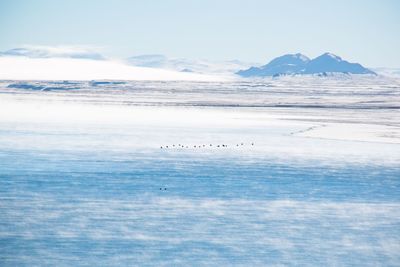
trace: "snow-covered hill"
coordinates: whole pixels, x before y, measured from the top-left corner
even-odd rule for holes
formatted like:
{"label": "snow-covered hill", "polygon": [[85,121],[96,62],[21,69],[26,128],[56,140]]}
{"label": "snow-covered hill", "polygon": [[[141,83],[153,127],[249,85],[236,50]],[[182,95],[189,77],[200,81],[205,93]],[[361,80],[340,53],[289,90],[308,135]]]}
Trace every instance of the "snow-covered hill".
{"label": "snow-covered hill", "polygon": [[373,71],[380,75],[387,76],[387,77],[400,78],[400,68],[389,68],[381,67],[379,68],[372,68]]}
{"label": "snow-covered hill", "polygon": [[149,68],[145,66],[132,66],[123,61],[108,59],[99,53],[88,48],[76,47],[63,47],[30,46],[12,49],[0,53],[0,79],[5,80],[95,80],[99,79],[120,80],[171,80],[194,81],[217,81],[224,80],[222,77],[182,72],[171,70]]}
{"label": "snow-covered hill", "polygon": [[207,74],[227,75],[231,75],[243,68],[247,68],[256,63],[249,63],[236,60],[221,61],[199,60],[190,59],[182,58],[177,58],[169,57],[162,55],[155,54],[151,55],[140,55],[131,57],[126,60],[130,65],[137,66],[145,67],[158,68],[183,72],[189,72]]}
{"label": "snow-covered hill", "polygon": [[0,57],[0,79],[5,80],[90,80],[99,79],[122,80],[171,80],[194,81],[216,81],[223,79],[215,76],[180,72],[160,69],[156,69],[141,67],[130,66],[118,61],[66,58],[42,58],[12,57],[9,56],[5,57]]}

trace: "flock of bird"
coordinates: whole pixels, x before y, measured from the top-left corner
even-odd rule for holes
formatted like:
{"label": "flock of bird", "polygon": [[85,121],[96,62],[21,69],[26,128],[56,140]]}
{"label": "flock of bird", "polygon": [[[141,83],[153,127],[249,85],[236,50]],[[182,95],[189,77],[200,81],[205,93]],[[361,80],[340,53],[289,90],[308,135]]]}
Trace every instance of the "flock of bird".
{"label": "flock of bird", "polygon": [[[229,146],[226,144],[219,144],[215,145],[211,144],[194,145],[190,145],[176,144],[178,145],[172,144],[174,145],[168,145],[160,146],[160,149],[178,148],[202,148],[216,147],[218,148],[223,147],[225,148]],[[243,146],[246,144],[242,143],[238,143],[238,144],[232,146],[235,147]],[[254,146],[254,143],[250,143],[251,146]]]}
{"label": "flock of bird", "polygon": [[[226,148],[229,146],[226,144],[219,144],[215,145],[211,144],[194,145],[172,144],[173,145],[168,145],[160,146],[160,149],[164,149],[179,148],[206,148],[215,147],[219,148],[222,147]],[[235,145],[232,145],[232,147],[236,147],[245,146],[245,143],[239,143]],[[159,190],[165,191],[168,189],[165,187],[160,187]],[[254,146],[254,144],[253,142],[248,145]]]}

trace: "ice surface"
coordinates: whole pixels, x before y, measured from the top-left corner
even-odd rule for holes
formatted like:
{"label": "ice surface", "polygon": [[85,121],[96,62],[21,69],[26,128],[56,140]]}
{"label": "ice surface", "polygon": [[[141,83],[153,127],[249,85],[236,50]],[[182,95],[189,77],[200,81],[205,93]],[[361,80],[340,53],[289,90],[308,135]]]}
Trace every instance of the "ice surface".
{"label": "ice surface", "polygon": [[348,79],[304,77],[230,82],[82,81],[1,81],[0,87],[0,266],[29,265],[120,265],[201,266],[205,265],[256,266],[274,265],[329,266],[395,266],[400,264],[400,164],[399,124],[400,82],[395,79],[353,77]]}

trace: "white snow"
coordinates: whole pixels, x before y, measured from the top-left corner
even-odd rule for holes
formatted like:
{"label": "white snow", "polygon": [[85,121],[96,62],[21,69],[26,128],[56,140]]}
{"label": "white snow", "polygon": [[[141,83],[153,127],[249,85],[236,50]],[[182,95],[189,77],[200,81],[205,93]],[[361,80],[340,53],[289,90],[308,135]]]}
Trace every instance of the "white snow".
{"label": "white snow", "polygon": [[309,128],[302,132],[297,135],[301,136],[313,138],[319,138],[341,140],[353,141],[370,142],[378,142],[387,143],[400,144],[400,128],[396,126],[388,125],[381,125],[362,123],[328,123]]}
{"label": "white snow", "polygon": [[134,56],[127,59],[128,64],[135,66],[140,66],[156,68],[179,71],[188,71],[196,73],[206,74],[210,74],[222,76],[232,76],[238,71],[242,69],[246,69],[252,66],[261,64],[257,63],[243,62],[238,60],[224,61],[215,61],[196,59],[177,58],[171,57],[167,57],[163,55],[137,55],[139,56]]}
{"label": "white snow", "polygon": [[388,77],[399,78],[400,76],[400,68],[391,68],[380,67],[376,68],[369,68],[380,75],[386,76]]}
{"label": "white snow", "polygon": [[326,55],[336,60],[336,61],[340,61],[342,59],[340,57],[334,54],[327,52],[329,53],[324,54]]}
{"label": "white snow", "polygon": [[78,59],[76,58],[38,58],[20,57],[6,56],[0,58],[0,79],[5,80],[93,80],[98,79],[121,80],[158,80],[169,81],[173,80],[190,81],[220,81],[225,79],[223,78],[209,75],[205,75],[190,73],[185,73],[174,71],[130,66],[117,61],[105,60]]}
{"label": "white snow", "polygon": [[[372,79],[352,77],[346,80],[296,77],[283,79],[246,82],[216,82],[212,83],[174,82],[130,82],[123,84],[92,87],[86,81],[76,85],[79,89],[62,89],[62,83],[57,85],[61,88],[46,92],[31,89],[7,88],[7,82],[0,83],[0,124],[11,131],[16,123],[23,131],[65,133],[68,137],[63,144],[57,135],[50,135],[40,142],[35,136],[5,135],[0,143],[9,147],[74,146],[110,150],[158,149],[161,145],[181,142],[190,145],[217,143],[235,146],[237,142],[256,143],[255,147],[234,152],[266,155],[284,160],[324,159],[328,162],[345,161],[366,161],[392,164],[400,162],[400,115],[397,109],[400,97],[398,89],[399,83],[393,80],[384,80],[378,77]],[[71,138],[68,133],[77,131],[84,135],[93,131],[102,135],[85,140]]]}

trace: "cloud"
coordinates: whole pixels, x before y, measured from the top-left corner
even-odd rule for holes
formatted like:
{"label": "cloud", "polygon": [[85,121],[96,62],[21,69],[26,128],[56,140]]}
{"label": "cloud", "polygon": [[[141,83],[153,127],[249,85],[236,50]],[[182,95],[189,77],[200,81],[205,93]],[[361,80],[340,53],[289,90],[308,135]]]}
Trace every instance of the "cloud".
{"label": "cloud", "polygon": [[5,56],[20,56],[32,58],[81,58],[85,59],[102,60],[106,58],[96,50],[100,50],[98,47],[84,46],[50,46],[30,45],[26,45],[21,47],[8,50],[0,53],[0,55]]}

